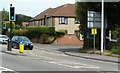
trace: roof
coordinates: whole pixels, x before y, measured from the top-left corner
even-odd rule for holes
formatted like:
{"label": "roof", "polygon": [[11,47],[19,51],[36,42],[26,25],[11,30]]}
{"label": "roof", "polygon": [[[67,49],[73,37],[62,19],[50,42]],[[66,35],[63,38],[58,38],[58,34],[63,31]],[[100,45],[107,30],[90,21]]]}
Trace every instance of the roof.
{"label": "roof", "polygon": [[46,16],[46,17],[57,16],[61,16],[72,17],[76,17],[75,10],[75,4],[67,4],[54,8],[49,8],[44,11],[36,16],[35,16],[33,20],[37,20],[42,19]]}

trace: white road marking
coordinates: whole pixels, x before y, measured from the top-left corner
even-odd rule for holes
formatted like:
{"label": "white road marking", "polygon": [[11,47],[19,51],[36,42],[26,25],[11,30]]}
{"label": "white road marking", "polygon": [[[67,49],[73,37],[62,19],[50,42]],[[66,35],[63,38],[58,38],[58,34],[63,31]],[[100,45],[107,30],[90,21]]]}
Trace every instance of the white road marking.
{"label": "white road marking", "polygon": [[0,66],[0,73],[3,71],[15,71],[1,66]]}
{"label": "white road marking", "polygon": [[43,61],[45,62],[53,64],[55,64],[68,67],[73,68],[79,69],[80,68],[93,68],[98,69],[101,68],[93,65],[82,64],[80,63],[79,65],[75,65],[67,64],[62,62],[50,61]]}

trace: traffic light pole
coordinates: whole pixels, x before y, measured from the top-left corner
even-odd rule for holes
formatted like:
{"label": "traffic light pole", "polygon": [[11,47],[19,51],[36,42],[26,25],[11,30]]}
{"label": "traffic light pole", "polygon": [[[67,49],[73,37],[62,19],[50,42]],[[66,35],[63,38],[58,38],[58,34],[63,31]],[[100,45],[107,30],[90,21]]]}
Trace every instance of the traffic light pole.
{"label": "traffic light pole", "polygon": [[[10,32],[9,36],[10,34],[10,39],[8,41],[8,51],[12,51],[12,27],[11,14],[11,8],[10,11]],[[10,7],[12,7],[12,4],[10,4]]]}
{"label": "traffic light pole", "polygon": [[8,41],[8,51],[12,51],[12,21],[10,21],[10,35],[9,33],[10,39]]}

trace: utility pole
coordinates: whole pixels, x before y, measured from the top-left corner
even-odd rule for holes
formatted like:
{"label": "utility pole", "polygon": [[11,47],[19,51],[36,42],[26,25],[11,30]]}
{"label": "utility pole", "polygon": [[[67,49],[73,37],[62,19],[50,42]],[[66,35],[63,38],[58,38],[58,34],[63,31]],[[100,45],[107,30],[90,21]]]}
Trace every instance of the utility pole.
{"label": "utility pole", "polygon": [[102,18],[101,31],[101,56],[103,54],[104,44],[104,0],[102,0]]}

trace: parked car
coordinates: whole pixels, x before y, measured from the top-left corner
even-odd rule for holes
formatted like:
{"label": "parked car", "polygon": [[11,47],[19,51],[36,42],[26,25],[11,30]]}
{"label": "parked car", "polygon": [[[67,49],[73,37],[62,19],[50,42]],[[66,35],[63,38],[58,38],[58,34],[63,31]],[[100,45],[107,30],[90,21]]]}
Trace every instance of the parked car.
{"label": "parked car", "polygon": [[4,43],[7,44],[9,39],[9,37],[5,35],[0,35],[0,43]]}
{"label": "parked car", "polygon": [[15,48],[19,49],[19,45],[21,42],[21,40],[24,45],[24,49],[27,50],[32,50],[33,48],[33,43],[25,36],[13,36],[12,41],[12,47]]}

